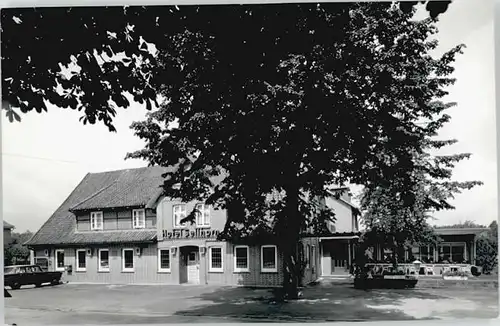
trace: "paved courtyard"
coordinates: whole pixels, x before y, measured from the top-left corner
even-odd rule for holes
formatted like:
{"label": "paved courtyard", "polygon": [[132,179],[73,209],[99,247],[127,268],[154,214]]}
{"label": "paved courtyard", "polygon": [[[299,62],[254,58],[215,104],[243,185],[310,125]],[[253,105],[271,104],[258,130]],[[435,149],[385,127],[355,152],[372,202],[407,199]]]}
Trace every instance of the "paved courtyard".
{"label": "paved courtyard", "polygon": [[140,285],[116,286],[66,284],[55,287],[29,288],[11,291],[12,298],[5,298],[5,320],[7,324],[15,323],[19,325],[38,324],[109,324],[168,323],[200,322],[204,323],[237,322],[291,321],[300,322],[381,320],[442,319],[465,318],[496,318],[498,314],[498,288],[478,289],[423,289],[401,290],[379,290],[365,291],[352,289],[352,285],[324,282],[318,285],[304,289],[302,300],[286,303],[276,303],[273,299],[272,291],[264,289],[250,289],[220,286]]}

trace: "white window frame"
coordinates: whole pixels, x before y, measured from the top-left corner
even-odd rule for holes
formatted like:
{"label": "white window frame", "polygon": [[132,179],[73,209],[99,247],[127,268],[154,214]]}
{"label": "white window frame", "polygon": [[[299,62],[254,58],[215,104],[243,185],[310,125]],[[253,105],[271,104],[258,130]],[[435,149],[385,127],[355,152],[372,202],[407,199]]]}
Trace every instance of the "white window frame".
{"label": "white window frame", "polygon": [[[262,245],[261,248],[260,258],[261,266],[261,272],[266,273],[277,273],[278,263],[278,255],[277,246],[275,245]],[[264,268],[264,264],[263,255],[264,248],[274,248],[275,252],[275,267],[273,268]]]}
{"label": "white window frame", "polygon": [[[98,271],[101,272],[109,272],[110,270],[110,250],[106,248],[100,248],[98,251]],[[102,267],[101,264],[101,253],[104,251],[108,252],[108,267]]]}
{"label": "white window frame", "polygon": [[447,242],[443,241],[442,243],[438,244],[436,248],[437,260],[439,260],[439,255],[440,251],[439,250],[440,248],[449,247],[450,249],[450,257],[451,261],[453,257],[452,251],[452,247],[456,247],[463,246],[464,250],[464,255],[463,253],[464,260],[468,260],[467,249],[467,247],[466,242]]}
{"label": "white window frame", "polygon": [[[222,246],[212,246],[214,247],[209,247],[209,272],[224,272],[224,251]],[[220,268],[216,268],[212,266],[213,261],[212,260],[212,250],[215,248],[220,249],[221,251],[221,266]]]}
{"label": "white window frame", "polygon": [[[199,203],[195,205],[195,209],[199,211],[196,216],[196,223],[197,227],[210,227],[211,213],[211,206],[203,203]],[[208,212],[208,224],[205,218],[205,213]],[[201,217],[202,223],[198,223],[199,219],[198,215],[201,214]],[[199,209],[200,205],[202,207]]]}
{"label": "white window frame", "polygon": [[[103,212],[101,211],[90,212],[90,229],[93,230],[103,230],[104,221],[103,220]],[[94,221],[100,221],[100,225],[96,225],[99,223],[94,223]]]}
{"label": "white window frame", "polygon": [[[123,248],[122,251],[122,272],[134,272],[135,270],[135,250],[132,248]],[[131,251],[132,253],[132,261],[133,267],[131,268],[125,268],[125,252],[127,251]]]}
{"label": "white window frame", "polygon": [[[55,252],[55,270],[58,271],[64,271],[65,269],[65,250],[63,249],[56,249]],[[58,260],[58,253],[61,252],[63,253],[63,267],[59,267]]]}
{"label": "white window frame", "polygon": [[[233,255],[234,259],[234,272],[249,272],[249,264],[250,266],[249,257],[249,246],[243,245],[236,245],[238,246],[234,246],[234,253]],[[236,256],[237,249],[241,249],[239,248],[245,248],[247,251],[246,260],[247,258],[247,268],[238,268],[237,265],[237,254]]]}
{"label": "white window frame", "polygon": [[[165,272],[170,273],[171,271],[171,266],[172,262],[171,258],[171,252],[170,248],[164,249],[166,248],[159,248],[158,251],[158,272]],[[161,251],[167,251],[169,254],[169,268],[162,268],[161,265]]]}
{"label": "white window frame", "polygon": [[[87,263],[87,250],[85,249],[78,249],[77,248],[75,257],[76,259],[76,266],[75,270],[78,272],[84,272],[86,271]],[[85,267],[84,268],[80,268],[79,265],[80,260],[79,259],[79,253],[82,252],[84,253],[85,265]]]}
{"label": "white window frame", "polygon": [[[180,221],[187,216],[187,208],[185,204],[175,204],[173,205],[172,206],[173,220],[173,224],[175,228],[183,228],[187,226],[185,224],[183,225],[180,224]],[[181,215],[178,220],[177,220],[175,211],[176,207],[180,207],[180,212],[179,214]],[[182,213],[184,213],[184,215],[182,218]]]}
{"label": "white window frame", "polygon": [[[132,220],[133,228],[136,229],[144,229],[146,226],[146,214],[145,209],[134,209],[132,212]],[[141,219],[140,213],[142,213],[142,217]]]}

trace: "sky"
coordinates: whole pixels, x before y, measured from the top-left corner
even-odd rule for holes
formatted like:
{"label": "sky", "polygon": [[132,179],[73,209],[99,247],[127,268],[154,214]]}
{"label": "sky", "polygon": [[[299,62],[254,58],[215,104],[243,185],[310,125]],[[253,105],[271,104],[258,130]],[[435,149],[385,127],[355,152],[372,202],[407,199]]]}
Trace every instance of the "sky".
{"label": "sky", "polygon": [[[126,153],[143,148],[144,144],[129,127],[133,121],[142,120],[145,116],[145,106],[134,104],[126,110],[120,110],[114,122],[117,132],[111,134],[104,125],[84,125],[78,121],[81,113],[49,106],[49,112],[41,114],[33,113],[23,115],[21,123],[9,123],[2,112],[1,125],[2,131],[3,220],[15,225],[17,232],[36,231],[51,215],[87,173],[146,166],[146,162],[139,160],[124,160]],[[453,224],[469,220],[486,225],[497,218],[497,172],[494,70],[493,1],[483,1],[481,6],[471,0],[455,0],[438,23],[440,47],[437,52],[443,52],[461,43],[467,46],[464,53],[455,61],[457,83],[450,88],[447,100],[458,102],[458,106],[448,112],[453,120],[440,132],[440,138],[446,139],[451,138],[458,139],[459,143],[449,148],[450,153],[466,152],[473,154],[470,159],[459,164],[453,173],[456,180],[480,180],[485,184],[459,195],[452,202],[456,210],[434,213],[436,225]]]}

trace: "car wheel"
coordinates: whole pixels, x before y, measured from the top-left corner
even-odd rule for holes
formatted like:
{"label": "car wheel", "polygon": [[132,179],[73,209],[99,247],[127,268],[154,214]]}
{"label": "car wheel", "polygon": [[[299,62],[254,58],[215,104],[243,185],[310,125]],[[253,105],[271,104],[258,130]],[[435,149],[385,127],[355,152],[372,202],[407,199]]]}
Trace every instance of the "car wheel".
{"label": "car wheel", "polygon": [[20,288],[22,286],[18,283],[15,283],[11,285],[11,289],[12,289],[16,290]]}
{"label": "car wheel", "polygon": [[58,285],[60,282],[61,281],[57,279],[53,279],[55,280],[52,280],[51,284],[54,285]]}
{"label": "car wheel", "polygon": [[35,286],[36,287],[38,288],[42,286],[42,284],[40,283],[36,283]]}

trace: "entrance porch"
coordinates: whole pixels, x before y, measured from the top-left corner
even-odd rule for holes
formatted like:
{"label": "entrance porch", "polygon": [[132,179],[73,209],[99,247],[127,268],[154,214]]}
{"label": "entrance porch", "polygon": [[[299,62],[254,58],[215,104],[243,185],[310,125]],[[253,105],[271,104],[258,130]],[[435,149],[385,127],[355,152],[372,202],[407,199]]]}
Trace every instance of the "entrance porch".
{"label": "entrance porch", "polygon": [[179,283],[196,284],[200,284],[200,250],[199,246],[190,245],[186,246],[179,247]]}
{"label": "entrance porch", "polygon": [[349,276],[351,273],[351,269],[355,256],[354,244],[357,242],[358,236],[331,236],[329,237],[323,237],[319,239],[320,243],[321,257],[321,276]]}

